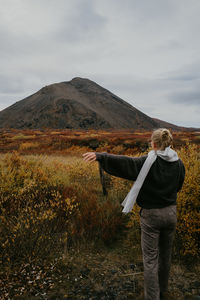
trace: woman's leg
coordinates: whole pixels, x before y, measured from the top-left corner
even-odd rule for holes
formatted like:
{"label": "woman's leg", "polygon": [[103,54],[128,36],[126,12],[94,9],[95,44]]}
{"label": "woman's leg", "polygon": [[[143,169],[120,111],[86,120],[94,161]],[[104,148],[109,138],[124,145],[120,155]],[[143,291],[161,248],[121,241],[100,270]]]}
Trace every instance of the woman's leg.
{"label": "woman's leg", "polygon": [[145,300],[159,300],[160,298],[159,280],[158,275],[158,269],[159,247],[159,230],[157,230],[155,224],[152,224],[152,220],[153,219],[149,220],[149,216],[150,210],[142,210],[141,223],[141,245],[143,254],[144,274],[144,296]]}
{"label": "woman's leg", "polygon": [[170,267],[172,246],[176,225],[176,206],[171,206],[163,208],[159,209],[142,209],[140,221],[141,225],[141,243],[143,255],[144,271],[144,290],[145,300],[160,300],[160,292],[164,292],[167,291],[169,272]]}
{"label": "woman's leg", "polygon": [[175,206],[171,206],[166,209],[166,217],[165,215],[166,220],[168,219],[170,223],[169,228],[168,228],[161,230],[160,234],[159,247],[159,280],[160,292],[164,294],[168,289],[168,281],[171,262],[171,255],[172,251],[173,241],[175,235],[177,218],[176,217],[176,208]]}

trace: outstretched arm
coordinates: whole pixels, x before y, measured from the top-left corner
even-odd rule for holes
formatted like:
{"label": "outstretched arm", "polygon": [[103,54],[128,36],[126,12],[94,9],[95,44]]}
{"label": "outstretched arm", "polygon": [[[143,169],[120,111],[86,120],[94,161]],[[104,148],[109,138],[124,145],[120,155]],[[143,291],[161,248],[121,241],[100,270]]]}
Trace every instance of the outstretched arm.
{"label": "outstretched arm", "polygon": [[120,155],[110,154],[106,152],[88,152],[83,154],[84,160],[90,162],[97,160],[100,164],[103,169],[108,173],[115,176],[131,180],[136,180],[137,177],[143,164],[146,159],[147,156],[137,157],[131,157],[124,155]]}

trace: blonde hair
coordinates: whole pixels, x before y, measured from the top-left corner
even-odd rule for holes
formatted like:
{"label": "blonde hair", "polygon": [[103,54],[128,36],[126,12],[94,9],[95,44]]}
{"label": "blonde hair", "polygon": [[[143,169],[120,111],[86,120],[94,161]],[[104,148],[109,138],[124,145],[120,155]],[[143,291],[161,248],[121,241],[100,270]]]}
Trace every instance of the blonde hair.
{"label": "blonde hair", "polygon": [[161,150],[165,150],[165,148],[172,145],[172,141],[173,139],[172,135],[168,129],[164,128],[160,128],[156,130],[152,133],[151,139],[154,144],[156,144],[157,148]]}

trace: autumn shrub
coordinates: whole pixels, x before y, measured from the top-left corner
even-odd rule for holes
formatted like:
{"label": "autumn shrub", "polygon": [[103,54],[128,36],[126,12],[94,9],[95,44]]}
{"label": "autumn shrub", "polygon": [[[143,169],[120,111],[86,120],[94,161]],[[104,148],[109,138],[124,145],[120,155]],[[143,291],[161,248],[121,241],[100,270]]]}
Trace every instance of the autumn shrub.
{"label": "autumn shrub", "polygon": [[[0,245],[1,261],[3,264],[12,262],[16,262],[24,260],[30,260],[45,257],[51,253],[53,248],[57,247],[63,243],[63,235],[68,234],[68,223],[72,215],[78,204],[74,195],[70,199],[63,191],[63,186],[58,182],[50,183],[49,178],[51,174],[50,170],[46,171],[36,163],[30,162],[20,157],[15,151],[12,155],[7,155],[3,160],[0,171],[0,187],[1,191],[0,198]],[[57,243],[61,238],[61,244]],[[59,249],[54,249],[55,253]]]}
{"label": "autumn shrub", "polygon": [[35,138],[35,135],[31,134],[32,135],[26,135],[24,131],[23,133],[16,134],[11,137],[11,139],[16,140],[21,139],[19,140],[26,139]]}
{"label": "autumn shrub", "polygon": [[[100,182],[98,164],[96,163],[89,165],[79,159],[71,159],[65,164],[64,159],[50,158],[45,163],[45,157],[41,156],[33,158],[24,157],[15,152],[2,157],[0,165],[0,229],[1,233],[0,238],[0,244],[1,262],[4,264],[20,263],[22,261],[29,261],[46,258],[64,251],[65,248],[70,246],[77,241],[95,240],[99,239],[105,242],[112,241],[124,225],[124,220],[122,215],[118,196],[120,190],[120,186],[114,191],[112,184],[108,185],[109,193],[105,198],[102,193],[102,188]],[[110,176],[107,176],[107,183],[111,182]]]}
{"label": "autumn shrub", "polygon": [[113,189],[112,180],[111,176],[105,174],[108,192],[108,196],[103,196],[102,189],[100,182],[98,164],[93,164],[90,166],[84,162],[77,161],[68,173],[70,180],[76,188],[78,194],[79,206],[73,224],[73,232],[75,237],[80,239],[88,239],[93,240],[100,239],[105,242],[112,241],[116,236],[120,229],[124,227],[125,220],[123,214],[122,216],[119,198],[120,185],[117,189]]}
{"label": "autumn shrub", "polygon": [[[114,241],[119,235],[125,224],[125,217],[121,215],[121,210],[118,199],[115,194],[114,198],[112,194],[103,198],[104,197],[98,197],[95,193],[82,190],[80,194],[81,199],[77,215],[75,221],[72,226],[74,235],[76,237],[75,241],[77,241],[77,236],[79,241],[88,241],[86,240],[94,241],[101,240],[106,243]],[[102,198],[100,202],[100,198]]]}
{"label": "autumn shrub", "polygon": [[40,144],[37,142],[24,142],[19,145],[19,149],[20,151],[33,149],[36,148],[40,147]]}
{"label": "autumn shrub", "polygon": [[91,149],[89,147],[85,146],[79,147],[81,146],[72,145],[68,147],[66,147],[66,148],[62,150],[62,154],[69,154],[73,156],[74,155],[82,154],[82,153],[91,151]]}
{"label": "autumn shrub", "polygon": [[120,144],[118,145],[114,147],[113,146],[112,153],[115,154],[124,154],[125,149],[124,148],[122,144]]}
{"label": "autumn shrub", "polygon": [[[65,247],[69,247],[77,241],[81,242],[101,240],[105,242],[112,242],[126,227],[135,236],[139,237],[139,207],[135,206],[130,216],[123,216],[121,203],[132,186],[132,181],[115,177],[105,173],[107,195],[103,195],[100,179],[98,162],[89,164],[78,157],[50,156],[39,155],[23,156],[16,152],[1,157],[0,166],[0,249],[2,263],[14,263],[26,260],[43,259],[59,252],[63,252]],[[199,222],[200,218],[199,211],[199,156],[197,146],[189,145],[180,149],[179,154],[186,167],[186,179],[182,190],[179,194],[177,204],[178,218],[177,235],[175,245],[175,252],[183,257],[189,255],[193,257],[199,256]]]}
{"label": "autumn shrub", "polygon": [[180,157],[185,165],[186,173],[184,184],[182,189],[179,193],[177,201],[177,205],[178,221],[177,227],[176,246],[178,253],[185,257],[200,257],[200,154],[198,146],[193,144],[188,143],[178,151]]}

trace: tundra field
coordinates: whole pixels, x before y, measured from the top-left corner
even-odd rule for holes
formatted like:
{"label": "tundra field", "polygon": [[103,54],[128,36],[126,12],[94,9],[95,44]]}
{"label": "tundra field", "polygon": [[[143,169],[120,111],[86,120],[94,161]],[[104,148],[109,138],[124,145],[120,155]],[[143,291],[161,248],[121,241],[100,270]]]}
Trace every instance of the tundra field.
{"label": "tundra field", "polygon": [[[105,174],[105,182],[108,194],[103,196],[99,173],[98,162],[88,163],[83,161],[82,154],[88,151],[105,152],[134,156],[142,155],[148,151],[151,132],[116,131],[28,130],[0,130],[0,258],[0,299],[128,299],[142,299],[143,287],[142,258],[140,244],[139,207],[135,207],[129,216],[121,214],[121,204],[133,182]],[[174,142],[174,147],[183,161],[186,169],[186,178],[183,188],[179,194],[177,202],[178,223],[173,252],[173,260],[170,281],[170,292],[169,299],[196,299],[200,293],[200,249],[200,157],[199,153],[200,139],[200,132],[191,132],[173,132]]]}
{"label": "tundra field", "polygon": [[[105,131],[99,130],[76,130],[14,130],[16,129],[6,130],[0,129],[0,153],[6,153],[16,149],[19,154],[43,154],[76,155],[76,156],[85,151],[105,151],[114,153],[131,155],[139,152],[143,152],[148,149],[150,137],[152,132],[127,130],[109,130]],[[174,139],[174,146],[176,149],[181,147],[187,143],[193,143],[200,146],[200,131],[178,131],[180,132],[172,131]]]}

